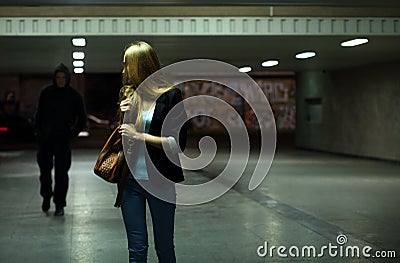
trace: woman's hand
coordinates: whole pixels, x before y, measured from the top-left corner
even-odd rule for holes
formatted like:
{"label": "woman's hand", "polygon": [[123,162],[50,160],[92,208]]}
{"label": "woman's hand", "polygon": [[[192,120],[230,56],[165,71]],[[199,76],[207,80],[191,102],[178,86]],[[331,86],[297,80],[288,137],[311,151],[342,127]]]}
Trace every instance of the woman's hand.
{"label": "woman's hand", "polygon": [[126,99],[121,101],[120,106],[120,108],[121,112],[125,112],[131,109],[132,105],[131,97],[130,97]]}
{"label": "woman's hand", "polygon": [[120,127],[119,132],[124,136],[128,136],[126,137],[131,138],[135,140],[144,140],[144,133],[141,133],[137,131],[134,125],[135,124],[122,124]]}

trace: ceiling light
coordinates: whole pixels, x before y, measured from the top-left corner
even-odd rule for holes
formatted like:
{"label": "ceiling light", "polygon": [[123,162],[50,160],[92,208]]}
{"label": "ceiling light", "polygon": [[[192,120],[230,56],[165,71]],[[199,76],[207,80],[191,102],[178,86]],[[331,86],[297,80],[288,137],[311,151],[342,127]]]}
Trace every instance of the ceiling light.
{"label": "ceiling light", "polygon": [[343,41],[341,44],[342,47],[352,47],[360,45],[367,43],[368,43],[369,40],[365,38],[359,38],[350,40],[346,41]]}
{"label": "ceiling light", "polygon": [[298,59],[305,59],[310,58],[316,56],[316,52],[311,51],[307,51],[305,52],[304,52],[296,54],[295,58],[296,57]]}
{"label": "ceiling light", "polygon": [[82,68],[74,68],[74,73],[79,74],[83,73],[84,71],[84,69]]}
{"label": "ceiling light", "polygon": [[73,38],[72,40],[72,44],[75,46],[79,47],[83,47],[86,46],[86,39],[84,38]]}
{"label": "ceiling light", "polygon": [[262,62],[261,66],[262,65],[264,67],[271,67],[275,66],[279,64],[279,61],[277,60],[269,60]]}
{"label": "ceiling light", "polygon": [[85,53],[83,52],[73,52],[73,59],[80,60],[84,59],[85,57]]}
{"label": "ceiling light", "polygon": [[245,73],[249,72],[253,69],[251,67],[247,66],[239,68],[239,71]]}
{"label": "ceiling light", "polygon": [[89,132],[87,131],[81,131],[78,135],[78,137],[89,137]]}
{"label": "ceiling light", "polygon": [[77,61],[73,61],[73,66],[76,67],[83,67],[84,66],[84,62],[80,60],[75,60]]}

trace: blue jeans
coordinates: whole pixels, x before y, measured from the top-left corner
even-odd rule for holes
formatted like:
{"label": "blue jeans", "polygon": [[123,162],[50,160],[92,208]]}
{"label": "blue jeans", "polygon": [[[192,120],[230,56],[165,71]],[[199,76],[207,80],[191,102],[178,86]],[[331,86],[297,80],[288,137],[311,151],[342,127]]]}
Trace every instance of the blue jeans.
{"label": "blue jeans", "polygon": [[148,240],[146,220],[146,200],[149,207],[152,219],[154,239],[156,252],[160,263],[172,263],[176,262],[174,247],[174,218],[176,205],[159,199],[150,194],[129,174],[124,188],[121,206],[122,214],[128,239],[129,263],[143,262],[147,262]]}

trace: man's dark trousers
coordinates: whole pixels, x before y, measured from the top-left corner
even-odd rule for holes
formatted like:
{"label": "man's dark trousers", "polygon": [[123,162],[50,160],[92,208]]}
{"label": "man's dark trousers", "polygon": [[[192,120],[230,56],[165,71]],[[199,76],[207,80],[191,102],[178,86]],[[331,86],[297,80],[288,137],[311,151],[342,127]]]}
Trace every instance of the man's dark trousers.
{"label": "man's dark trousers", "polygon": [[[61,140],[54,139],[38,143],[37,161],[40,169],[40,181],[41,185],[40,189],[40,193],[43,198],[49,200],[54,195],[53,201],[58,209],[62,208],[66,206],[66,197],[68,189],[69,179],[68,172],[71,165],[71,149],[69,140]],[[52,183],[52,175],[53,161],[54,163],[55,184],[53,192]]]}

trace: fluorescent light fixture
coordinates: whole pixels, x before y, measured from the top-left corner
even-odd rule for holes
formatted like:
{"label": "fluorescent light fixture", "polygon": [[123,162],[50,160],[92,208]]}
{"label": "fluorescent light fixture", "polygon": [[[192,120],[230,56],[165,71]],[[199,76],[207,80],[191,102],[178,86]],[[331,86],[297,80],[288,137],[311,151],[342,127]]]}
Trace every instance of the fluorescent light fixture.
{"label": "fluorescent light fixture", "polygon": [[74,73],[79,74],[83,73],[84,71],[84,69],[82,68],[74,68]]}
{"label": "fluorescent light fixture", "polygon": [[352,47],[360,45],[367,43],[368,43],[369,40],[366,38],[358,38],[350,40],[346,41],[343,41],[341,44],[342,47]]}
{"label": "fluorescent light fixture", "polygon": [[296,57],[298,59],[305,59],[310,58],[316,56],[316,52],[310,51],[306,51],[301,53],[296,54],[295,58]]}
{"label": "fluorescent light fixture", "polygon": [[275,66],[279,64],[279,61],[277,60],[269,60],[262,62],[261,66],[262,65],[264,67],[271,67]]}
{"label": "fluorescent light fixture", "polygon": [[77,60],[73,61],[73,66],[76,67],[83,67],[84,66],[84,62],[80,60]]}
{"label": "fluorescent light fixture", "polygon": [[77,60],[81,60],[85,58],[85,53],[83,52],[73,52],[73,59]]}
{"label": "fluorescent light fixture", "polygon": [[86,39],[84,38],[73,38],[72,40],[72,44],[75,46],[79,47],[83,47],[86,46]]}
{"label": "fluorescent light fixture", "polygon": [[239,68],[239,71],[245,73],[249,72],[253,69],[251,67],[247,66]]}
{"label": "fluorescent light fixture", "polygon": [[78,137],[89,137],[89,132],[87,131],[81,131],[78,135]]}

